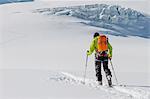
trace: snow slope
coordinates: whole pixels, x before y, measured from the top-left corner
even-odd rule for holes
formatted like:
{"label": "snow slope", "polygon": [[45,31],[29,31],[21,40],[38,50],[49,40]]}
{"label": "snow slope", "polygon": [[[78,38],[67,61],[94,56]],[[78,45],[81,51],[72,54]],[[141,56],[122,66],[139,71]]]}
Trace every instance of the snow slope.
{"label": "snow slope", "polygon": [[[31,2],[27,3],[23,3],[4,5],[0,5],[0,39],[0,98],[3,99],[100,99],[98,98],[107,99],[149,99],[150,83],[149,53],[149,39],[138,37],[124,37],[109,35],[108,36],[113,47],[113,59],[112,59],[116,72],[118,79],[120,84],[128,85],[128,87],[124,88],[117,86],[113,89],[106,88],[108,86],[98,87],[96,85],[95,79],[94,62],[94,56],[89,57],[87,73],[86,85],[82,84],[82,78],[83,72],[85,68],[85,53],[88,48],[90,43],[92,39],[93,33],[97,31],[108,31],[108,29],[97,27],[90,26],[85,24],[81,24],[86,20],[68,16],[54,16],[56,15],[49,16],[35,13],[36,9],[51,7],[55,7],[56,5],[51,6],[46,4],[42,2]],[[107,83],[104,75],[103,79],[105,86]],[[113,82],[115,85],[115,81],[113,77]],[[140,51],[143,54],[139,54]]]}
{"label": "snow slope", "polygon": [[[72,84],[76,84],[83,85],[90,87],[91,87],[105,91],[113,95],[114,93],[117,94],[116,96],[118,96],[122,98],[125,97],[125,98],[127,97],[131,98],[131,97],[139,99],[146,99],[150,98],[150,92],[147,91],[148,90],[144,90],[141,88],[134,88],[134,89],[130,87],[127,86],[129,85],[122,86],[114,85],[113,88],[109,88],[108,85],[101,86],[100,87],[96,81],[93,80],[95,79],[85,79],[85,83],[82,76],[82,78],[78,77],[75,76],[68,73],[63,72],[57,73],[53,73],[55,72],[51,73],[50,74],[50,78],[48,79],[60,82],[64,82]],[[118,94],[122,95],[121,94],[123,95],[121,96],[118,95]],[[150,89],[146,88],[149,90],[150,91]]]}

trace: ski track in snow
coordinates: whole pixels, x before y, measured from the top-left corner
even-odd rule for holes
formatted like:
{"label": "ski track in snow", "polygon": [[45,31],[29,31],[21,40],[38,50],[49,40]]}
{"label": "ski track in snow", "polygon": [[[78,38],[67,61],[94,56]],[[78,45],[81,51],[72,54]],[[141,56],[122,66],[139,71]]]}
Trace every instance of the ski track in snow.
{"label": "ski track in snow", "polygon": [[53,73],[51,74],[50,72],[50,75],[49,80],[53,80],[59,82],[63,82],[76,85],[86,85],[84,86],[95,88],[95,89],[104,91],[109,93],[115,96],[120,97],[122,98],[120,99],[150,99],[150,92],[148,91],[150,89],[146,88],[149,89],[146,91],[145,89],[134,87],[135,88],[131,87],[115,86],[113,86],[113,88],[108,87],[106,84],[102,86],[99,86],[96,80],[95,82],[93,79],[85,79],[85,83],[83,80],[83,78],[74,76],[74,75],[64,72],[59,72],[61,73]]}

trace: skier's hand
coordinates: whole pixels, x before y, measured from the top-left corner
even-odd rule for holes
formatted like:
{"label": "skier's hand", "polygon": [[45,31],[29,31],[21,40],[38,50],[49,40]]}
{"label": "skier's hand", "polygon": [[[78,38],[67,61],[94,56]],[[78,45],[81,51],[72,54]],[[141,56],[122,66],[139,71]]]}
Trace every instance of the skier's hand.
{"label": "skier's hand", "polygon": [[86,54],[89,55],[90,55],[90,54],[88,49]]}
{"label": "skier's hand", "polygon": [[113,59],[111,58],[113,57],[108,57],[109,60]]}

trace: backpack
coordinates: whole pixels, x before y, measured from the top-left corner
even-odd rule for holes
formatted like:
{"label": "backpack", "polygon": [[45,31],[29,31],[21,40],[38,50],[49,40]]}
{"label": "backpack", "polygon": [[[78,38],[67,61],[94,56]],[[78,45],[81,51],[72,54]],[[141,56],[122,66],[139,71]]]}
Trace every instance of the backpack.
{"label": "backpack", "polygon": [[98,47],[97,51],[100,52],[107,51],[108,49],[108,40],[106,36],[104,35],[100,35],[98,38]]}

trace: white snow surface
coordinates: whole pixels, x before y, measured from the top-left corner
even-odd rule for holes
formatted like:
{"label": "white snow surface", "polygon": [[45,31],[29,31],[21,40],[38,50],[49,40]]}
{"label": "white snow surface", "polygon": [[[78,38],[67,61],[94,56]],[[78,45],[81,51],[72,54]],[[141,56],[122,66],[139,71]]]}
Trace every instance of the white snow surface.
{"label": "white snow surface", "polygon": [[[105,28],[91,26],[84,24],[85,20],[69,16],[43,15],[44,14],[34,13],[37,9],[69,6],[69,3],[56,3],[48,4],[44,2],[37,1],[37,2],[22,3],[16,4],[10,4],[0,5],[0,73],[0,99],[149,99],[150,97],[150,62],[149,64],[150,55],[149,51],[150,49],[150,40],[145,38],[133,36],[123,37],[121,36],[107,35],[113,47],[113,56],[112,60],[118,80],[119,80],[119,84],[126,85],[126,87],[122,86],[115,86],[112,88],[107,88],[107,83],[104,72],[102,72],[103,76],[104,86],[98,86],[96,81],[94,63],[94,55],[90,56],[88,62],[87,74],[86,76],[85,85],[83,82],[83,75],[85,67],[86,50],[88,49],[93,36],[94,32],[99,31],[109,31]],[[115,80],[113,74],[113,84],[116,84]],[[110,64],[109,63],[109,67],[112,71]],[[77,5],[82,4],[78,2]]]}

